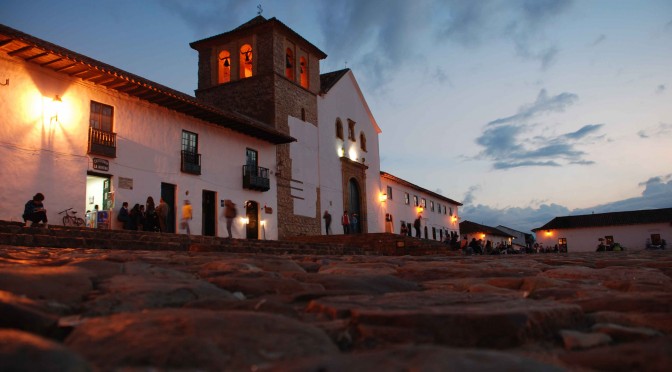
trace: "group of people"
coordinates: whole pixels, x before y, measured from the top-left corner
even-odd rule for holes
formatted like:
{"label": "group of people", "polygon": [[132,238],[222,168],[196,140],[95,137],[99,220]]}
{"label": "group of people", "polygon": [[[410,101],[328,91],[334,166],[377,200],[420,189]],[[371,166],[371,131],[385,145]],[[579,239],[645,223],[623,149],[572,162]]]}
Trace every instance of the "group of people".
{"label": "group of people", "polygon": [[519,253],[510,245],[505,244],[501,242],[497,243],[497,245],[493,245],[492,241],[488,240],[484,243],[482,239],[477,240],[474,238],[469,242],[466,236],[462,242],[461,247],[463,254],[468,255],[489,255],[510,254],[514,254]]}
{"label": "group of people", "polygon": [[404,223],[402,220],[400,227],[400,235],[405,235],[411,237],[414,235],[412,233],[415,229],[415,238],[421,238],[422,216],[420,213],[414,221],[412,226],[410,223]]}
{"label": "group of people", "polygon": [[161,197],[158,205],[155,204],[153,197],[149,196],[144,205],[137,203],[129,210],[129,206],[128,202],[123,202],[121,207],[117,216],[117,220],[123,224],[123,229],[128,230],[157,231],[160,232],[168,232],[167,228],[168,216],[170,212],[170,206]]}
{"label": "group of people", "polygon": [[[359,232],[359,221],[357,213],[348,214],[346,209],[341,217],[341,226],[342,224],[344,234],[354,234]],[[325,229],[326,235],[334,234],[331,228],[332,216],[326,209],[322,217],[325,223]]]}

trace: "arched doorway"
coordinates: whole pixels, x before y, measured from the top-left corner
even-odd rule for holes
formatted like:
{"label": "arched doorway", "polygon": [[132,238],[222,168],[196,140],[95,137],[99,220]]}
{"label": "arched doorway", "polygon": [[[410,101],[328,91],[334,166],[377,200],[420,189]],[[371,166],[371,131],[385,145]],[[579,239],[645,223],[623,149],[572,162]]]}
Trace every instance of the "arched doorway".
{"label": "arched doorway", "polygon": [[351,216],[356,213],[357,217],[357,223],[355,226],[355,231],[351,231],[351,233],[362,233],[362,220],[364,217],[361,213],[361,205],[360,188],[358,182],[352,177],[349,182],[348,189],[348,210]]}
{"label": "arched doorway", "polygon": [[259,239],[259,204],[254,201],[247,201],[245,204],[246,217],[248,220],[246,227],[246,239]]}

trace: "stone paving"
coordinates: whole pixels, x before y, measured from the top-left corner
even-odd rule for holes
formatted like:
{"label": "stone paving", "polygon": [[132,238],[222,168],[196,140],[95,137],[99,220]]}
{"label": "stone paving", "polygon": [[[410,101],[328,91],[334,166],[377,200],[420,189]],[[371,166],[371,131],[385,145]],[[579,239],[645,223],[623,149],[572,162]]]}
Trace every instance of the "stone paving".
{"label": "stone paving", "polygon": [[669,251],[619,252],[490,256],[408,256],[281,254],[227,252],[24,247],[0,245],[0,369],[15,371],[161,371],[165,370],[234,371],[507,371],[603,370],[608,371],[672,371],[672,255]]}

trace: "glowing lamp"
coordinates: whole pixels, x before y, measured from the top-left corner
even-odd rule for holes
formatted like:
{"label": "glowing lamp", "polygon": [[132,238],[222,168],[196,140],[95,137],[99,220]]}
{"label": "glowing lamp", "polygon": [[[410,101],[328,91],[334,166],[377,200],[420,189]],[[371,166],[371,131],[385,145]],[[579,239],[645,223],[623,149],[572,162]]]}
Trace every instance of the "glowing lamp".
{"label": "glowing lamp", "polygon": [[249,218],[247,217],[241,217],[241,219],[242,223],[247,224],[249,224]]}
{"label": "glowing lamp", "polygon": [[345,153],[345,149],[342,147],[337,150],[337,152],[339,157],[343,157]]}
{"label": "glowing lamp", "polygon": [[50,121],[54,121],[58,122],[58,116],[62,104],[62,100],[59,95],[57,95],[53,98],[51,106],[52,115]]}
{"label": "glowing lamp", "polygon": [[545,232],[547,236],[550,236],[552,234],[551,231],[552,230],[546,230],[546,232]]}
{"label": "glowing lamp", "polygon": [[386,202],[387,198],[388,198],[387,194],[383,193],[382,192],[379,196],[379,201],[382,202]]}

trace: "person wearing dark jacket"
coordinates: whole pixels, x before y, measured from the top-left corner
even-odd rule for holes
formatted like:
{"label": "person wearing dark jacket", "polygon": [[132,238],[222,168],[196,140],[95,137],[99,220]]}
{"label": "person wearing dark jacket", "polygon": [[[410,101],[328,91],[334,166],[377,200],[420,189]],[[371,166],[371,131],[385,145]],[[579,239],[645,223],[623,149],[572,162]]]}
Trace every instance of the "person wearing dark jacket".
{"label": "person wearing dark jacket", "polygon": [[25,205],[24,212],[22,216],[26,227],[29,227],[28,222],[31,222],[31,226],[42,222],[44,228],[48,227],[48,222],[46,214],[46,210],[44,207],[43,202],[45,198],[42,193],[38,193],[33,196],[32,200],[29,200]]}

